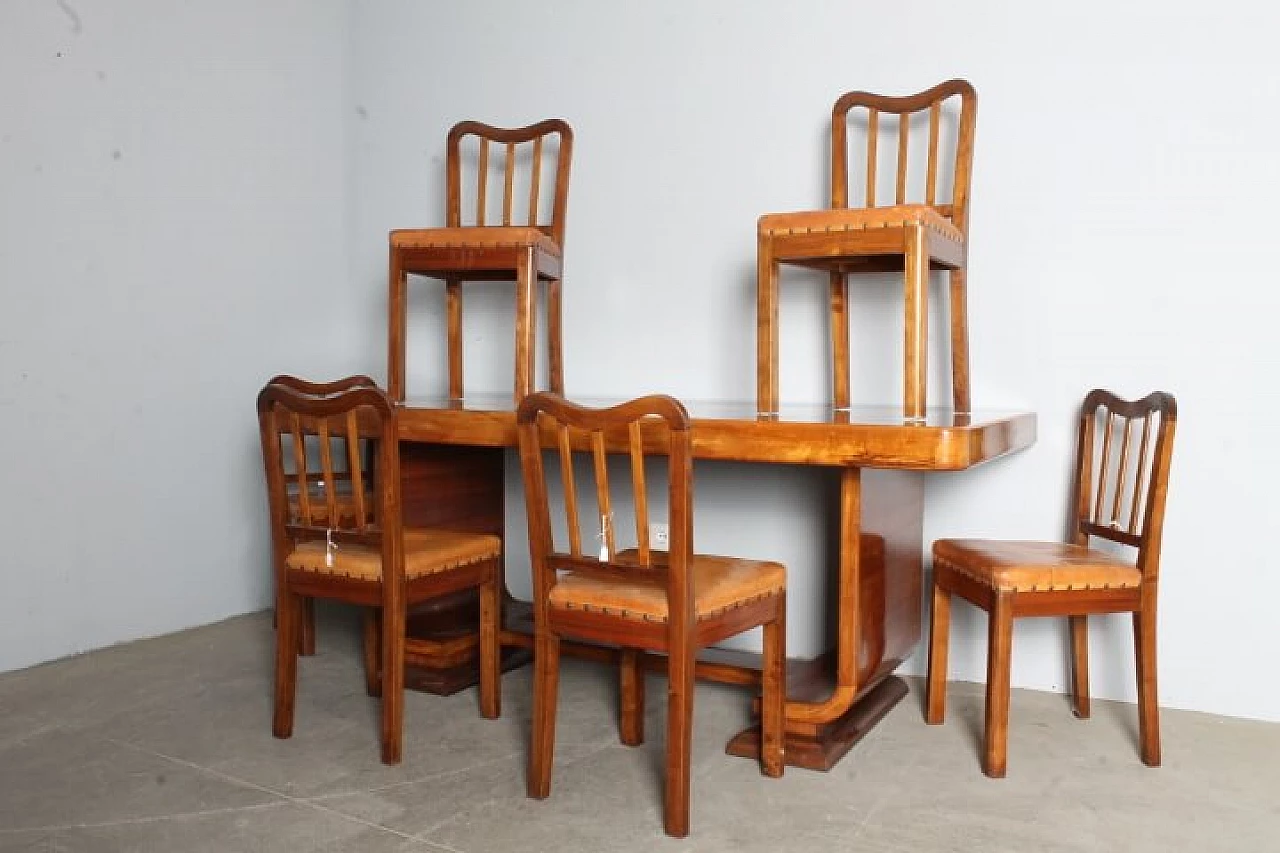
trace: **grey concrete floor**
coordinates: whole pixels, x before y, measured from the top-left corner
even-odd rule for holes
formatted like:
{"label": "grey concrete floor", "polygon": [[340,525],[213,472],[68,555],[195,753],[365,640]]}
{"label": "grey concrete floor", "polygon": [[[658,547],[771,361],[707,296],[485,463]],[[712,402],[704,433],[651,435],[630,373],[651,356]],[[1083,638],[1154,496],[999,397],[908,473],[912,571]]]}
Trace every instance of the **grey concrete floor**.
{"label": "grey concrete floor", "polygon": [[980,685],[953,684],[947,725],[927,728],[921,720],[921,685],[829,774],[790,769],[780,781],[763,778],[754,763],[723,755],[724,742],[747,720],[748,697],[742,690],[699,684],[695,710],[692,834],[684,842],[666,838],[660,829],[664,683],[650,678],[646,746],[630,750],[617,742],[613,672],[594,664],[565,662],[552,796],[541,803],[524,797],[523,777],[531,702],[529,669],[504,676],[502,719],[482,720],[472,690],[447,698],[410,693],[407,700],[405,762],[391,769],[378,761],[377,703],[364,695],[354,614],[324,610],[317,656],[301,661],[295,736],[283,742],[269,735],[271,620],[263,613],[0,676],[0,852],[13,851],[493,851],[767,851],[790,850],[940,851],[1280,851],[1280,726],[1170,710],[1162,713],[1165,766],[1148,769],[1137,760],[1134,707],[1095,701],[1093,720],[1075,721],[1062,696],[1014,690],[1008,779],[996,781],[981,776],[977,758],[982,709]]}

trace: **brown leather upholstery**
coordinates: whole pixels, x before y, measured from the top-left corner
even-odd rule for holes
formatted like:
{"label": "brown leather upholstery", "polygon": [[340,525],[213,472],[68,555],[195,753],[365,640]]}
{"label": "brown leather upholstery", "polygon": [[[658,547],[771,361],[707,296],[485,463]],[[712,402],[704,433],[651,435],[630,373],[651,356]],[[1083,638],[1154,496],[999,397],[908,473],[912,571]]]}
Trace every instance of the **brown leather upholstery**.
{"label": "brown leather upholstery", "polygon": [[[495,536],[436,529],[405,528],[404,533],[405,578],[411,579],[498,557],[501,552],[501,541]],[[341,544],[333,551],[333,566],[326,565],[326,542],[314,540],[300,543],[284,560],[288,569],[377,581],[382,575],[381,555],[376,549],[356,544]]]}
{"label": "brown leather upholstery", "polygon": [[1072,544],[1032,541],[969,540],[937,540],[932,547],[935,566],[949,568],[995,589],[1022,592],[1140,587],[1142,573],[1133,565],[1102,551]]}
{"label": "brown leather upholstery", "polygon": [[[693,579],[695,615],[700,620],[785,590],[785,568],[778,563],[711,555],[693,555],[690,563]],[[588,610],[648,621],[666,622],[669,618],[665,581],[601,579],[567,571],[552,588],[548,600],[552,608]]]}
{"label": "brown leather upholstery", "polygon": [[776,236],[795,234],[826,233],[923,225],[943,237],[958,242],[964,241],[964,235],[951,221],[931,206],[922,204],[905,204],[885,207],[854,209],[834,209],[763,215],[757,223],[760,233]]}
{"label": "brown leather upholstery", "polygon": [[521,226],[468,226],[421,229],[405,229],[395,230],[390,233],[390,245],[394,249],[442,248],[463,247],[497,248],[532,246],[556,257],[562,257],[561,248],[545,233],[537,227]]}

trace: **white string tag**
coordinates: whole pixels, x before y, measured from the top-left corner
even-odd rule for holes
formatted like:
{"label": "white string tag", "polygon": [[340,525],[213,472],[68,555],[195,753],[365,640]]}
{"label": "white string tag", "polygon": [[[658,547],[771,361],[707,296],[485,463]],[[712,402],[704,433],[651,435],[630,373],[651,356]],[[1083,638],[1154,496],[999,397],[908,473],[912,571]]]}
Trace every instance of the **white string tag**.
{"label": "white string tag", "polygon": [[334,563],[334,553],[338,547],[333,538],[333,529],[329,527],[326,531],[326,546],[325,563],[327,567],[333,567]]}
{"label": "white string tag", "polygon": [[607,562],[611,559],[608,546],[608,540],[609,518],[605,514],[600,517],[600,532],[599,536],[601,544],[599,554],[599,560],[603,562]]}

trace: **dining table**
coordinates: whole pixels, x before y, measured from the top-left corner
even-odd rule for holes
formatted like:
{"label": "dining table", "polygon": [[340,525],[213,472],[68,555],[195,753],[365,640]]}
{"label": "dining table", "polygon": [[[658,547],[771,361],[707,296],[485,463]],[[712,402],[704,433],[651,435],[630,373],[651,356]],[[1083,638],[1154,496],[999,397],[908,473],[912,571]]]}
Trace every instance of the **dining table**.
{"label": "dining table", "polygon": [[[828,566],[802,569],[832,572],[823,611],[833,613],[832,647],[813,657],[788,660],[787,763],[811,769],[828,770],[908,693],[906,683],[893,673],[913,652],[921,636],[925,478],[965,470],[1031,446],[1037,434],[1034,413],[927,408],[924,418],[908,417],[901,405],[837,407],[825,404],[782,404],[773,411],[760,412],[756,401],[683,401],[691,418],[694,459],[814,467],[825,471],[831,500],[838,501],[838,537]],[[510,394],[407,396],[396,404],[401,450],[403,518],[406,525],[437,525],[505,535],[507,452],[516,446],[515,398]],[[451,693],[474,682],[476,650],[474,610],[465,599],[436,601],[411,616],[407,684],[434,692]],[[759,689],[759,656],[743,651],[709,649],[698,659],[697,678]],[[506,595],[501,636],[507,668],[528,661],[532,647],[532,619],[529,604]],[[751,758],[758,752],[758,727],[750,726],[728,741],[728,753]],[[603,660],[616,660],[616,649],[566,644],[565,653]],[[663,671],[664,659],[655,655],[644,662],[652,671]],[[622,400],[574,398],[584,405],[608,405]],[[504,542],[504,555],[522,552],[524,542]]]}

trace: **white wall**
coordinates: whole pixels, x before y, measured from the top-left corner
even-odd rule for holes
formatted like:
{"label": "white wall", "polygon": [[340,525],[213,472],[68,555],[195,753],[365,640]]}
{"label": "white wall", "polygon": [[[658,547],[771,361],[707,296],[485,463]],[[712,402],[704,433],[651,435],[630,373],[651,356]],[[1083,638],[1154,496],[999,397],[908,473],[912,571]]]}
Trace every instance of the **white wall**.
{"label": "white wall", "polygon": [[[1074,406],[1096,384],[1134,395],[1160,387],[1178,394],[1182,413],[1169,506],[1162,591],[1162,701],[1169,706],[1280,720],[1280,695],[1264,657],[1280,575],[1269,568],[1265,537],[1278,509],[1272,486],[1278,458],[1267,428],[1280,412],[1269,376],[1275,348],[1264,345],[1280,302],[1263,266],[1277,184],[1275,103],[1280,77],[1271,42],[1280,14],[1261,4],[1230,2],[1184,10],[1157,3],[1005,4],[803,2],[493,2],[436,4],[383,0],[354,3],[352,86],[354,118],[350,245],[354,284],[367,287],[365,358],[382,361],[386,230],[442,223],[443,142],[448,126],[465,117],[512,125],[560,115],[577,131],[566,266],[567,386],[572,395],[623,395],[661,389],[691,398],[751,398],[754,392],[754,222],[759,213],[821,206],[827,173],[827,117],[835,96],[852,88],[904,94],[957,75],[973,81],[980,95],[971,238],[972,370],[976,405],[1037,411],[1041,436],[1035,448],[976,470],[930,479],[925,534],[1055,538],[1062,531]],[[743,466],[699,467],[699,547],[783,558],[792,567],[792,650],[816,651],[820,549],[810,543],[821,522],[818,474],[801,470]],[[820,399],[823,381],[820,287],[796,283],[784,299],[783,399]],[[862,401],[893,402],[900,388],[897,296],[861,291],[857,353],[871,353],[854,376]],[[467,332],[472,390],[507,391],[510,351],[505,295],[494,289],[473,300]],[[1017,629],[1014,684],[1056,690],[1064,685],[1064,631],[1053,622],[1025,621]],[[1127,622],[1098,618],[1093,641],[1095,695],[1132,698],[1132,652]],[[413,323],[411,390],[443,383],[439,298],[419,298]],[[957,608],[952,677],[982,681],[986,622]],[[515,544],[525,535],[515,489],[507,528]],[[519,590],[525,569],[514,559],[511,584]]]}
{"label": "white wall", "polygon": [[317,377],[349,369],[363,330],[345,320],[365,297],[348,287],[345,209],[347,6],[337,0],[195,3],[137,0],[103,3],[8,0],[0,5],[0,288],[0,466],[5,497],[0,515],[0,670],[261,608],[269,603],[264,499],[253,409],[255,392],[274,371],[293,370]]}
{"label": "white wall", "polygon": [[[442,222],[443,134],[461,117],[514,125],[558,114],[578,132],[567,244],[567,389],[577,396],[666,390],[688,398],[751,398],[754,392],[754,222],[758,213],[820,206],[826,177],[826,118],[835,96],[851,88],[906,93],[960,75],[980,90],[971,256],[974,397],[979,406],[1037,411],[1041,437],[1033,449],[970,472],[931,478],[925,535],[1055,536],[1061,531],[1074,404],[1095,384],[1135,395],[1157,387],[1176,392],[1183,407],[1169,509],[1162,594],[1162,701],[1171,706],[1280,720],[1280,690],[1266,676],[1270,603],[1280,592],[1263,545],[1278,506],[1270,482],[1277,469],[1269,334],[1279,301],[1261,263],[1277,181],[1274,104],[1280,79],[1270,40],[1280,13],[1238,0],[1187,12],[1156,4],[869,4],[657,1],[644,4],[294,0],[184,4],[147,0],[100,4],[11,0],[0,7],[0,408],[6,493],[0,622],[0,670],[253,609],[267,603],[265,522],[251,400],[264,377],[281,370],[319,377],[384,367],[386,230]],[[699,466],[699,547],[781,558],[791,566],[793,651],[818,649],[825,515],[821,474],[779,466]],[[898,296],[890,287],[858,293],[856,394],[864,401],[894,401],[899,385]],[[811,401],[822,397],[821,290],[795,275],[784,304],[784,398]],[[505,293],[495,287],[469,302],[469,382],[475,390],[506,391],[510,350]],[[1064,681],[1062,629],[1031,620],[1018,624],[1014,684],[1060,690]],[[1132,698],[1130,639],[1123,620],[1095,620],[1095,693]],[[413,387],[442,383],[439,299],[416,300]],[[982,680],[984,621],[957,608],[952,677]],[[516,544],[525,536],[514,476],[508,530]],[[947,395],[935,356],[933,399]],[[525,566],[514,559],[511,583],[519,591]]]}

